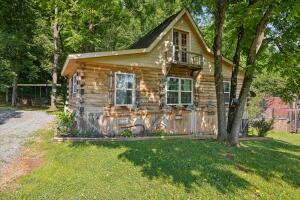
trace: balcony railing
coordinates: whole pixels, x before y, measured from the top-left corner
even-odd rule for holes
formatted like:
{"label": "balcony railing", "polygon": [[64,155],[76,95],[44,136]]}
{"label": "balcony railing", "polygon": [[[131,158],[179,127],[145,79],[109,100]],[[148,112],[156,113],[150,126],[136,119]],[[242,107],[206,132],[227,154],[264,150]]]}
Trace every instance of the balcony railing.
{"label": "balcony railing", "polygon": [[197,53],[185,50],[176,48],[177,47],[173,46],[172,51],[172,63],[174,64],[188,66],[199,68],[203,67],[204,62],[203,58],[204,59],[202,54]]}

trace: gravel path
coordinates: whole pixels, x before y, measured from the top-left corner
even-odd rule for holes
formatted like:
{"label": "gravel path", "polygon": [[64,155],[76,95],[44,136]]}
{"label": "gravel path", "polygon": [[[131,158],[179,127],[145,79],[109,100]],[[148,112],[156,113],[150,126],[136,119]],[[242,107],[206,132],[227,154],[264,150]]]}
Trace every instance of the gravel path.
{"label": "gravel path", "polygon": [[33,132],[44,127],[47,124],[53,121],[55,117],[46,113],[42,111],[20,111],[4,110],[0,110],[0,171],[11,161],[18,156],[25,142],[32,136]]}

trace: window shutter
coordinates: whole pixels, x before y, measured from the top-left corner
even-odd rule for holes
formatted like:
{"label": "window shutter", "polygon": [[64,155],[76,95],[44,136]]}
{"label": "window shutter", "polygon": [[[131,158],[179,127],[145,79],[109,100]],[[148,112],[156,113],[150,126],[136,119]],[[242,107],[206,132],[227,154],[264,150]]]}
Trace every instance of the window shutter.
{"label": "window shutter", "polygon": [[114,104],[114,90],[115,90],[114,86],[115,88],[114,83],[114,74],[111,70],[108,75],[108,79],[107,77],[108,83],[108,102],[109,106],[113,106]]}
{"label": "window shutter", "polygon": [[68,92],[69,102],[72,96],[73,91],[73,87],[72,80],[73,82],[72,78],[69,78]]}
{"label": "window shutter", "polygon": [[136,75],[135,78],[135,104],[137,108],[140,106],[140,79],[139,75]]}

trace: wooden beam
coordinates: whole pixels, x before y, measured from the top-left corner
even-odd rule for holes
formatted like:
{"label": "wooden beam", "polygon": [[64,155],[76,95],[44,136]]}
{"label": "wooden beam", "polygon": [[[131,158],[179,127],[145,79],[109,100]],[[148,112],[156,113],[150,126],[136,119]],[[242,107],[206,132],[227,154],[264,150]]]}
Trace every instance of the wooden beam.
{"label": "wooden beam", "polygon": [[[41,87],[52,87],[52,84],[17,84],[17,86],[32,87],[36,87],[34,86]],[[60,84],[55,84],[60,87],[62,85]]]}

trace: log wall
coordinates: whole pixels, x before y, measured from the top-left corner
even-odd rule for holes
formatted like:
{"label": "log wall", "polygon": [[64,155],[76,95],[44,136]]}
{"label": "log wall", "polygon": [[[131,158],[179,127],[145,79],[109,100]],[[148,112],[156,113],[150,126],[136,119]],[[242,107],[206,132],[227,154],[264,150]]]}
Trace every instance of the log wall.
{"label": "log wall", "polygon": [[[184,68],[178,68],[172,67],[168,75],[169,76],[194,78],[195,89],[194,92],[194,106],[168,106],[163,103],[164,89],[161,85],[165,76],[162,69],[146,68],[138,67],[100,64],[84,62],[80,64],[81,73],[85,75],[80,78],[83,83],[81,87],[83,95],[79,95],[83,102],[77,103],[75,95],[70,95],[70,106],[77,108],[79,104],[84,109],[83,118],[82,129],[96,131],[100,134],[107,135],[119,134],[123,129],[130,128],[134,133],[138,134],[155,131],[161,129],[170,132],[181,134],[197,133],[200,134],[216,134],[217,129],[216,106],[216,101],[213,76],[202,71],[196,76],[192,70]],[[136,86],[137,102],[133,107],[119,106],[114,106],[114,74],[117,72],[134,73],[136,76]],[[230,80],[230,77],[226,76],[224,80]],[[240,84],[243,80],[239,79]]]}

